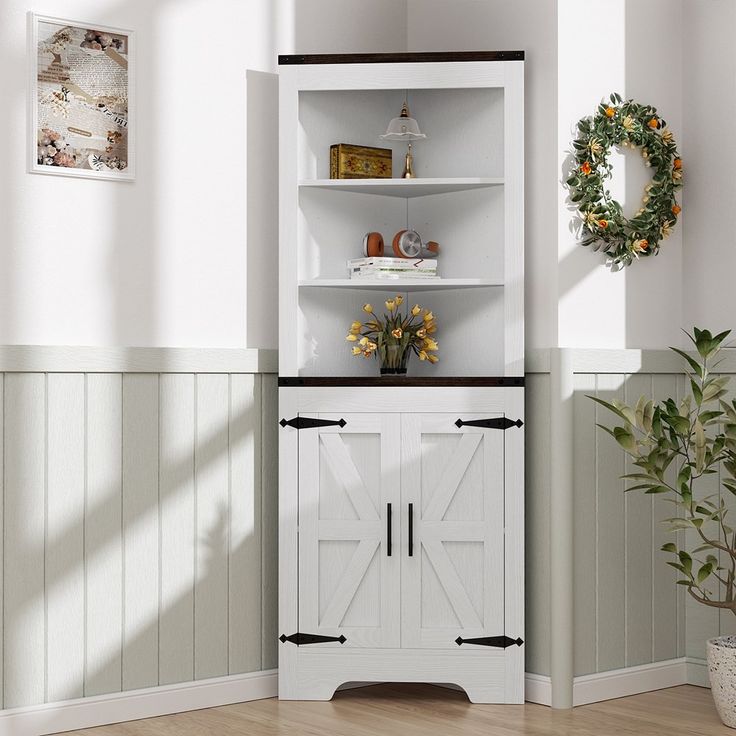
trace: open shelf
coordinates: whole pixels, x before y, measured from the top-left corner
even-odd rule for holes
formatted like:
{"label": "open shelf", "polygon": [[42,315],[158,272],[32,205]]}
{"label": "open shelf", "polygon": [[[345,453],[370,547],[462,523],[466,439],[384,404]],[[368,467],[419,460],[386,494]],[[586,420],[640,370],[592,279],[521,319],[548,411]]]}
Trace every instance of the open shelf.
{"label": "open shelf", "polygon": [[302,180],[298,183],[300,188],[316,188],[374,195],[408,198],[471,190],[503,185],[503,178],[476,177],[456,178],[447,178],[383,179],[324,179]]}
{"label": "open shelf", "polygon": [[485,287],[503,286],[503,284],[493,280],[469,278],[441,278],[437,279],[316,279],[300,281],[299,287],[316,287],[339,288],[366,289],[375,291],[394,292],[403,292],[410,291],[414,292],[443,290],[448,289],[461,289]]}

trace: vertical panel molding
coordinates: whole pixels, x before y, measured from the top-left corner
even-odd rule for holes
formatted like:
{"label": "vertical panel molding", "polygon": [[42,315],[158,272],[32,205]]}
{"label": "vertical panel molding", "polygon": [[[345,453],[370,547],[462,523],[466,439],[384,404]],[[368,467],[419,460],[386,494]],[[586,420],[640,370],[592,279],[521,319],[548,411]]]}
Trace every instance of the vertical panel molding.
{"label": "vertical panel molding", "polygon": [[574,377],[570,352],[565,349],[555,349],[551,351],[550,432],[551,456],[550,492],[551,626],[550,657],[551,667],[552,707],[562,709],[571,708],[573,704],[574,599],[573,538],[574,481],[573,474],[573,410]]}

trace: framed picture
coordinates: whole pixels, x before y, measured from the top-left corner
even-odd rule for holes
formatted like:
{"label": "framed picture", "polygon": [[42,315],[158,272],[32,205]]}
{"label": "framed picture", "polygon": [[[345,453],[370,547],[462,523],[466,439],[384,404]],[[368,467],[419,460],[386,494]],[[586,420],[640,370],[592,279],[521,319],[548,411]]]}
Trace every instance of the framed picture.
{"label": "framed picture", "polygon": [[29,13],[30,82],[29,87],[29,172],[36,173],[112,180],[131,181],[135,176],[135,48],[133,31]]}

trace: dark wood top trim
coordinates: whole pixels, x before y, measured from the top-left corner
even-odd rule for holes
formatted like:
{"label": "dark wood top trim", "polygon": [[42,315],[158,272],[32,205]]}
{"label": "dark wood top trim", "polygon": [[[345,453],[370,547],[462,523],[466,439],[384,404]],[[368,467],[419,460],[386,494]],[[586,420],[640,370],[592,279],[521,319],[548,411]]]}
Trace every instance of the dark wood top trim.
{"label": "dark wood top trim", "polygon": [[278,385],[284,387],[430,387],[489,387],[504,386],[523,387],[525,383],[524,377],[421,377],[409,377],[386,376],[382,377],[357,378],[353,377],[279,377]]}
{"label": "dark wood top trim", "polygon": [[382,53],[326,54],[303,54],[279,55],[278,60],[279,65],[326,64],[377,63],[417,63],[446,62],[499,61],[523,61],[525,53],[522,49],[513,51],[486,51]]}

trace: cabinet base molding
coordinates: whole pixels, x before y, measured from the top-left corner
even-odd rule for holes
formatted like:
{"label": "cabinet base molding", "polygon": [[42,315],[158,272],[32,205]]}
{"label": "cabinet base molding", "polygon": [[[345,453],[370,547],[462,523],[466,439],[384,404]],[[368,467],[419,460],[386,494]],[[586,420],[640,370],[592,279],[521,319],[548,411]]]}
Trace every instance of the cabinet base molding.
{"label": "cabinet base molding", "polygon": [[286,700],[328,700],[347,683],[428,682],[453,684],[465,691],[472,703],[523,703],[523,692],[514,692],[504,685],[509,656],[502,651],[477,651],[459,652],[451,650],[427,650],[423,651],[363,649],[359,650],[309,650],[300,648],[296,655],[296,670],[291,677],[281,677],[279,684],[279,698]]}
{"label": "cabinet base molding", "polygon": [[0,733],[18,736],[37,736],[159,716],[273,697],[277,695],[277,670],[264,671],[122,692],[0,711]]}

